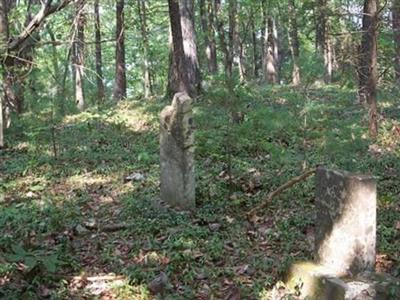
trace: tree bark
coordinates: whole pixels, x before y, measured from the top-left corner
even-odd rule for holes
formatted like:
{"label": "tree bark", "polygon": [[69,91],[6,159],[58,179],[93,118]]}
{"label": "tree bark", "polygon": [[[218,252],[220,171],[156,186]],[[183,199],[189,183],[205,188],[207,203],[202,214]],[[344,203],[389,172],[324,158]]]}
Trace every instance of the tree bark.
{"label": "tree bark", "polygon": [[300,51],[300,47],[298,35],[297,18],[294,0],[288,0],[289,27],[289,43],[292,59],[293,66],[292,73],[292,84],[295,86],[299,85],[301,81],[300,74],[299,57]]}
{"label": "tree bark", "polygon": [[[5,69],[3,64],[5,56],[7,55],[7,50],[6,52],[7,47],[8,37],[8,22],[6,0],[0,0],[0,56],[3,69]],[[4,111],[5,95],[5,89],[6,91],[5,81],[6,75],[4,71],[3,76],[3,92],[0,96],[0,148],[4,148],[4,130],[5,124],[3,116],[4,116]]]}
{"label": "tree bark", "polygon": [[257,78],[258,76],[258,67],[259,69],[258,60],[257,41],[257,34],[254,21],[255,16],[254,11],[252,11],[250,23],[251,29],[252,44],[253,64],[253,78]]}
{"label": "tree bark", "polygon": [[147,13],[146,0],[138,0],[138,9],[140,21],[141,34],[142,38],[142,46],[143,62],[142,66],[143,74],[143,86],[144,94],[145,98],[149,98],[152,93],[151,78],[150,69],[149,46],[148,40],[147,17]]}
{"label": "tree bark", "polygon": [[273,84],[278,84],[278,46],[277,42],[276,29],[274,23],[273,17],[268,17],[267,22],[267,27],[265,30],[265,39],[264,62],[264,77],[267,82]]}
{"label": "tree bark", "polygon": [[328,17],[328,0],[316,0],[316,48],[318,52],[323,56],[325,72],[324,77],[324,81],[329,84],[332,80],[333,63],[332,62],[332,45],[329,37],[328,30],[329,26]]}
{"label": "tree bark", "polygon": [[224,60],[225,74],[228,80],[232,77],[232,67],[233,59],[226,42],[224,26],[222,18],[221,5],[221,0],[215,0],[214,3],[214,7],[215,17],[220,44],[221,49],[224,55]]}
{"label": "tree bark", "polygon": [[100,17],[99,10],[99,0],[94,0],[94,13],[95,21],[94,19],[95,39],[95,57],[96,73],[97,95],[97,103],[99,104],[104,102],[105,96],[105,91],[103,75],[102,68],[102,60],[101,37]]}
{"label": "tree bark", "polygon": [[[200,93],[201,89],[200,73],[197,53],[196,36],[194,24],[194,4],[193,0],[179,0],[180,19],[184,52],[182,59],[183,66],[184,66],[189,86],[189,93],[193,98]],[[169,76],[169,85],[170,94],[174,94],[179,89],[173,76]],[[173,62],[175,55],[172,55],[172,59],[170,68],[176,67],[178,65]],[[175,45],[173,42],[173,48]]]}
{"label": "tree bark", "polygon": [[[172,70],[176,79],[177,83],[177,90],[171,90],[169,86],[169,93],[184,92],[190,95],[191,90],[185,66],[185,62],[184,58],[185,54],[183,44],[181,21],[180,10],[178,0],[168,0],[170,21],[170,25],[172,38],[172,47],[173,51],[171,60],[173,65]],[[169,83],[171,80],[171,72],[169,75]]]}
{"label": "tree bark", "polygon": [[196,35],[194,17],[194,0],[180,0],[181,23],[182,29],[182,33],[185,57],[185,65],[187,66],[189,83],[193,92],[191,94],[195,95],[199,94],[201,90],[201,82],[199,65],[197,52]]}
{"label": "tree bark", "polygon": [[204,37],[205,50],[206,54],[208,70],[209,74],[215,74],[217,71],[217,65],[216,48],[215,39],[214,22],[213,9],[210,0],[206,1],[204,0],[200,0],[200,11],[201,25]]}
{"label": "tree bark", "polygon": [[393,36],[394,42],[395,58],[394,62],[395,78],[397,84],[400,84],[400,0],[393,0],[392,13],[392,18]]}
{"label": "tree bark", "polygon": [[371,137],[376,137],[378,132],[377,115],[377,106],[376,99],[377,93],[376,89],[377,83],[377,37],[378,15],[378,0],[364,0],[362,33],[363,32],[360,48],[359,49],[360,65],[358,69],[359,77],[359,98],[361,103],[367,103],[369,106],[369,130]]}
{"label": "tree bark", "polygon": [[125,44],[124,21],[124,0],[117,0],[116,5],[116,76],[113,96],[116,101],[126,98],[127,95],[126,90],[126,75],[125,52],[125,47],[124,42]]}
{"label": "tree bark", "polygon": [[237,28],[238,24],[237,19],[237,11],[238,5],[237,0],[229,0],[229,5],[228,10],[229,8],[228,19],[229,26],[228,37],[228,42],[230,61],[230,62],[231,73],[232,75],[235,58],[238,58],[238,43]]}
{"label": "tree bark", "polygon": [[84,73],[84,28],[86,20],[85,11],[85,0],[80,0],[77,4],[76,8],[75,27],[75,35],[73,48],[74,78],[75,96],[75,100],[78,110],[83,111],[85,107],[84,82],[83,83]]}

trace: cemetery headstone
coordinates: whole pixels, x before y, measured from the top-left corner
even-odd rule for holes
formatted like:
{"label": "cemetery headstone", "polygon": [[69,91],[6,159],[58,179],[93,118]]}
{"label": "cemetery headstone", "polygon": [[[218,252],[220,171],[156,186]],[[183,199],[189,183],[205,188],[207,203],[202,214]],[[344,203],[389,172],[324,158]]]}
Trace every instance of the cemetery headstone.
{"label": "cemetery headstone", "polygon": [[164,108],[160,115],[160,154],[161,176],[160,180],[161,188],[161,199],[168,204],[174,207],[187,210],[195,209],[195,183],[194,160],[194,143],[193,130],[194,132],[192,109],[192,100],[186,93],[177,93],[174,97],[171,105]]}

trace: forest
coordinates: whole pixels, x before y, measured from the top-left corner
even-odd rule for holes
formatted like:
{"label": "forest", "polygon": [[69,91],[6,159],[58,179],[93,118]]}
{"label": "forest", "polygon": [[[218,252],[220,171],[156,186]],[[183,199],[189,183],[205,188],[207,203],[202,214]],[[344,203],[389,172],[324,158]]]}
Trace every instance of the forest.
{"label": "forest", "polygon": [[[400,299],[400,0],[0,0],[0,299],[273,299]],[[366,285],[354,295],[353,281]]]}

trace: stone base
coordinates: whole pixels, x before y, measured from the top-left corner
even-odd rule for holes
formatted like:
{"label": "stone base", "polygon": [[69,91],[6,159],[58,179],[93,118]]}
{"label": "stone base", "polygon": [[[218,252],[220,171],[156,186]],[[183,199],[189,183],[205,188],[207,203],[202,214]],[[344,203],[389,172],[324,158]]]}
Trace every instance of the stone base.
{"label": "stone base", "polygon": [[308,262],[298,263],[293,265],[288,274],[286,284],[289,289],[294,293],[298,294],[300,299],[319,300],[383,300],[400,299],[400,280],[385,274],[371,273],[367,273],[361,274],[354,278],[339,278],[334,276],[331,270],[327,267]]}

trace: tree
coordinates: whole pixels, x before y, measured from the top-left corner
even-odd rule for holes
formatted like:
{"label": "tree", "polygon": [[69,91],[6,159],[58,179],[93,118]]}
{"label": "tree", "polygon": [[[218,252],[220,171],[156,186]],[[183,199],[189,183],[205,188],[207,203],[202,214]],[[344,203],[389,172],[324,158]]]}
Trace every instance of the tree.
{"label": "tree", "polygon": [[78,110],[82,111],[85,107],[84,82],[83,83],[84,75],[84,28],[86,20],[85,11],[85,0],[81,0],[76,3],[75,26],[75,34],[73,49],[74,80],[75,94],[75,100]]}
{"label": "tree", "polygon": [[143,66],[142,65],[143,73],[143,81],[144,95],[146,99],[151,95],[152,91],[151,80],[150,68],[149,45],[148,37],[147,18],[147,13],[146,0],[138,0],[137,3],[140,22],[140,29],[142,38],[142,42]]}
{"label": "tree", "polygon": [[253,69],[252,74],[254,78],[257,78],[258,76],[259,65],[258,63],[257,36],[256,28],[254,20],[256,16],[254,10],[252,9],[250,18],[251,34],[252,39],[252,43],[253,65]]}
{"label": "tree", "polygon": [[[1,58],[5,57],[7,49],[8,35],[8,27],[7,8],[5,0],[0,0],[0,56]],[[4,109],[3,105],[5,101],[6,80],[4,80],[6,76],[5,68],[3,63],[4,59],[2,59],[3,77],[3,83],[2,87],[3,91],[0,97],[0,148],[4,148],[4,119],[3,117],[4,113]]]}
{"label": "tree", "polygon": [[278,53],[277,34],[275,26],[275,20],[271,17],[267,17],[265,33],[264,56],[264,63],[263,61],[264,69],[264,76],[265,80],[269,83],[274,84],[278,83]]}
{"label": "tree", "polygon": [[114,92],[113,96],[116,101],[126,98],[127,94],[126,89],[126,75],[125,52],[125,32],[124,23],[124,0],[117,0],[116,5],[116,64],[115,83],[114,88]]}
{"label": "tree", "polygon": [[300,84],[300,72],[299,59],[300,49],[297,24],[297,17],[295,8],[295,4],[294,0],[288,0],[288,4],[289,26],[289,43],[292,60],[293,67],[292,72],[292,84],[296,86]]}
{"label": "tree", "polygon": [[105,95],[104,81],[103,77],[102,66],[102,57],[101,40],[101,36],[99,8],[99,0],[95,0],[94,3],[94,13],[95,21],[94,19],[95,31],[95,58],[96,72],[97,94],[97,103],[101,103],[104,101]]}
{"label": "tree", "polygon": [[395,60],[394,59],[395,77],[397,84],[400,84],[400,0],[393,0],[392,11],[392,24],[394,40]]}
{"label": "tree", "polygon": [[359,82],[359,98],[361,103],[367,103],[369,106],[369,132],[372,137],[376,137],[378,132],[377,115],[377,106],[376,99],[377,93],[376,89],[377,83],[377,37],[378,15],[378,0],[365,0],[363,9],[362,38],[359,50],[360,64],[358,68]]}
{"label": "tree", "polygon": [[317,51],[321,54],[324,60],[324,64],[325,70],[324,79],[326,83],[330,83],[332,80],[333,63],[332,52],[332,47],[329,35],[328,4],[328,0],[316,0],[316,47]]}
{"label": "tree", "polygon": [[[174,76],[176,79],[176,85],[177,89],[172,92],[184,92],[190,94],[191,89],[188,77],[184,58],[185,54],[183,44],[181,21],[180,11],[179,4],[177,0],[168,0],[171,33],[172,37],[172,47],[173,51],[172,54],[173,56],[172,61],[173,67],[171,68]],[[169,74],[169,83],[171,80],[171,74]]]}
{"label": "tree", "polygon": [[201,25],[204,37],[205,50],[206,54],[208,71],[211,74],[215,74],[218,70],[216,49],[214,16],[212,0],[207,0],[207,4],[205,0],[200,0],[200,11]]}
{"label": "tree", "polygon": [[[189,93],[191,96],[195,96],[201,91],[201,85],[199,65],[197,54],[196,36],[194,22],[194,4],[193,0],[179,0],[179,13],[182,39],[184,54],[181,59],[185,70],[189,86]],[[177,58],[173,54],[171,57],[169,82],[168,86],[169,94],[173,94],[179,90],[174,74],[179,70],[170,70],[173,68],[177,68],[178,64],[172,61]],[[172,34],[173,39],[177,37]],[[175,42],[171,46],[175,47]]]}
{"label": "tree", "polygon": [[215,17],[220,45],[221,51],[223,52],[224,56],[224,63],[225,75],[228,80],[231,79],[232,75],[232,69],[233,59],[232,54],[229,49],[226,41],[225,34],[224,26],[221,7],[221,0],[215,0],[214,3],[214,7]]}

